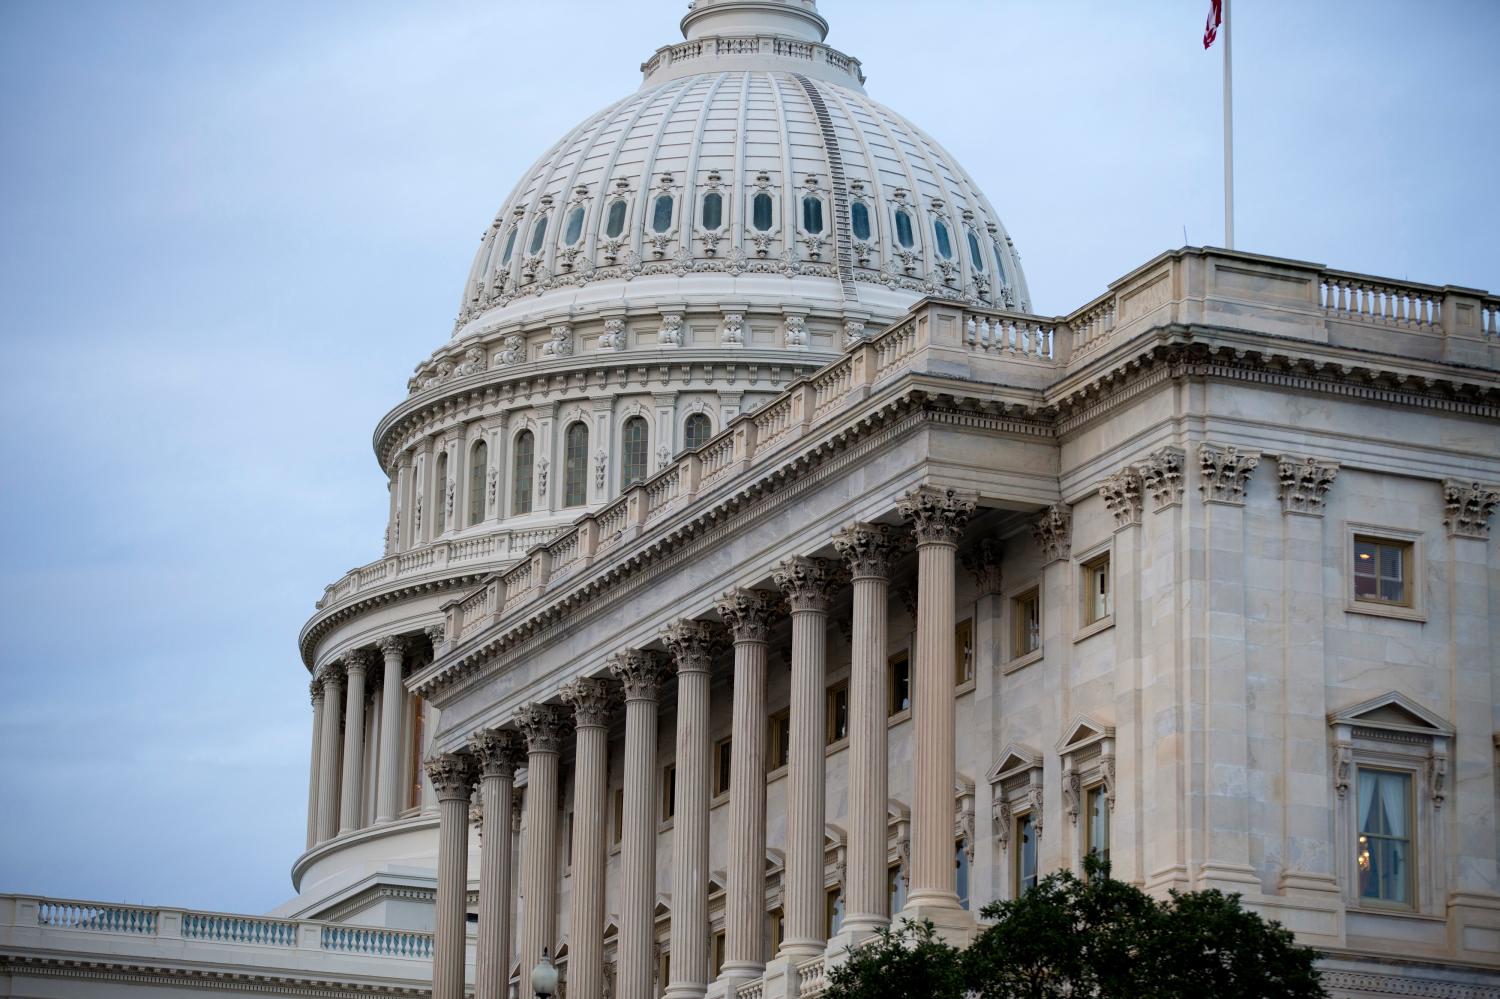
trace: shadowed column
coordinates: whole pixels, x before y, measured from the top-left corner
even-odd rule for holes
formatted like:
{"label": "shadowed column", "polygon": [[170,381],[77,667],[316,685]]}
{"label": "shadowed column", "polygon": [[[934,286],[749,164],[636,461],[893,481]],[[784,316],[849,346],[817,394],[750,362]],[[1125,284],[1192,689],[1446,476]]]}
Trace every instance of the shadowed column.
{"label": "shadowed column", "polygon": [[526,820],[523,854],[522,888],[523,906],[519,959],[523,982],[540,959],[543,949],[555,956],[557,866],[556,857],[559,754],[568,726],[563,710],[555,705],[534,703],[521,706],[517,713],[517,724],[527,741],[527,790],[525,798]]}
{"label": "shadowed column", "polygon": [[313,714],[311,741],[311,754],[307,812],[307,849],[311,850],[318,841],[318,813],[320,792],[321,746],[324,721],[324,696],[322,678],[314,675],[309,684]]}
{"label": "shadowed column", "polygon": [[343,667],[339,662],[324,664],[321,671],[324,707],[321,736],[320,775],[317,826],[317,841],[321,843],[333,838],[338,832],[339,773],[338,768],[340,723],[342,715],[343,681]]}
{"label": "shadowed column", "polygon": [[525,757],[523,740],[517,732],[503,729],[489,729],[475,735],[470,741],[470,751],[476,760],[481,781],[484,836],[481,843],[479,902],[476,954],[475,999],[507,999],[510,966],[512,870],[511,832],[514,806],[514,773]]}
{"label": "shadowed column", "polygon": [[428,759],[425,768],[439,802],[438,872],[436,904],[436,925],[433,956],[432,999],[464,999],[469,800],[474,776],[474,760],[466,753],[444,753]]}
{"label": "shadowed column", "polygon": [[573,995],[603,995],[603,939],[605,916],[605,866],[606,860],[605,817],[606,809],[608,722],[617,699],[613,686],[602,678],[578,678],[563,685],[559,697],[573,709],[576,736],[569,948],[568,963],[568,989]]}
{"label": "shadowed column", "polygon": [[382,822],[392,821],[399,810],[400,769],[405,692],[402,682],[403,659],[407,644],[406,640],[398,636],[386,636],[376,643],[383,658],[383,677],[378,754],[378,780],[375,821]]}
{"label": "shadowed column", "polygon": [[372,657],[365,650],[356,650],[345,655],[344,660],[347,678],[342,777],[339,829],[340,833],[357,830],[361,823],[365,714],[365,686],[366,674]]}

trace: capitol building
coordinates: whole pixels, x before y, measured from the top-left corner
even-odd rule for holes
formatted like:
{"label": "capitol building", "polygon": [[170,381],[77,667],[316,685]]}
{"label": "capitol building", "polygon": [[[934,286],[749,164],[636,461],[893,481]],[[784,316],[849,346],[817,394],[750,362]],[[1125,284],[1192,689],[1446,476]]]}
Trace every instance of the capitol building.
{"label": "capitol building", "polygon": [[295,896],[271,914],[243,915],[16,895],[0,896],[0,996],[416,996],[524,999],[544,953],[571,999],[815,999],[848,948],[900,917],[928,918],[955,943],[974,935],[980,909],[1096,852],[1147,893],[1221,888],[1323,952],[1324,983],[1335,997],[1500,998],[1500,545],[1491,535],[1500,494],[1500,297],[1241,252],[1188,246],[1145,261],[1064,316],[1034,313],[1019,249],[975,177],[918,126],[867,94],[862,63],[825,43],[830,27],[812,0],[695,0],[681,21],[682,39],[647,56],[640,88],[567,131],[519,179],[483,232],[449,335],[421,363],[373,435],[390,494],[383,552],[325,588],[297,640],[310,688],[306,845],[290,867]]}

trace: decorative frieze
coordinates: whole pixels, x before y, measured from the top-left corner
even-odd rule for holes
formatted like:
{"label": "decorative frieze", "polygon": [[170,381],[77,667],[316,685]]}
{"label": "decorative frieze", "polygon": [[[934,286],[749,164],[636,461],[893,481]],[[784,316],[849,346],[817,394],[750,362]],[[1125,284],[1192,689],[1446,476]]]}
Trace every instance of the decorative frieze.
{"label": "decorative frieze", "polygon": [[475,759],[468,752],[448,752],[429,757],[424,764],[425,772],[439,800],[455,798],[466,799],[470,796],[472,785],[476,776]]}
{"label": "decorative frieze", "polygon": [[565,682],[559,690],[560,699],[573,709],[575,727],[607,727],[612,712],[618,701],[615,691],[606,680],[595,677],[581,677]]}
{"label": "decorative frieze", "polygon": [[606,664],[610,672],[623,686],[626,700],[657,700],[667,677],[666,663],[660,653],[650,650],[628,649],[609,657]]}
{"label": "decorative frieze", "polygon": [[1200,480],[1199,489],[1204,501],[1237,505],[1243,505],[1250,476],[1259,463],[1259,455],[1240,452],[1235,446],[1204,443],[1199,445]]}
{"label": "decorative frieze", "polygon": [[956,545],[977,506],[977,498],[975,494],[954,489],[923,485],[905,495],[897,504],[898,514],[912,523],[912,529],[919,544],[941,544]]}
{"label": "decorative frieze", "polygon": [[1316,516],[1322,516],[1325,497],[1337,474],[1337,466],[1331,463],[1321,462],[1312,457],[1297,458],[1289,456],[1283,456],[1278,459],[1279,498],[1282,504],[1283,513],[1295,513]]}
{"label": "decorative frieze", "polygon": [[736,588],[725,593],[716,603],[716,610],[736,642],[754,641],[767,642],[771,622],[782,613],[781,601],[777,596],[764,591]]}
{"label": "decorative frieze", "polygon": [[1002,588],[1002,564],[1003,544],[998,538],[982,538],[973,546],[960,553],[960,560],[966,570],[970,572],[974,578],[978,592],[982,595],[994,595],[1000,593]]}
{"label": "decorative frieze", "polygon": [[891,565],[898,553],[899,548],[895,533],[888,525],[871,523],[856,522],[834,534],[832,541],[835,550],[843,560],[853,578],[870,578],[889,579]]}
{"label": "decorative frieze", "polygon": [[556,705],[541,703],[523,704],[517,711],[515,721],[525,738],[529,753],[560,753],[563,741],[571,729],[563,710]]}
{"label": "decorative frieze", "polygon": [[1046,507],[1032,526],[1032,534],[1041,552],[1043,565],[1069,558],[1071,553],[1071,507],[1066,504],[1059,503]]}
{"label": "decorative frieze", "polygon": [[714,659],[720,654],[725,644],[725,636],[722,628],[712,622],[692,619],[680,619],[662,630],[661,637],[678,672],[709,672]]}
{"label": "decorative frieze", "polygon": [[468,742],[469,752],[475,760],[480,777],[513,778],[515,771],[525,763],[525,745],[521,734],[511,729],[491,728],[475,733]]}
{"label": "decorative frieze", "polygon": [[1116,530],[1141,524],[1144,494],[1142,474],[1132,465],[1104,478],[1100,485],[1100,495],[1106,507],[1114,516]]}
{"label": "decorative frieze", "polygon": [[1500,498],[1500,487],[1476,482],[1467,482],[1456,480],[1445,480],[1443,484],[1445,508],[1444,524],[1450,537],[1463,537],[1483,540],[1489,537],[1489,521]]}
{"label": "decorative frieze", "polygon": [[838,563],[829,559],[793,556],[783,560],[773,572],[773,580],[785,597],[792,611],[827,611],[833,595],[847,580]]}
{"label": "decorative frieze", "polygon": [[1184,463],[1185,453],[1178,447],[1165,447],[1150,454],[1137,468],[1141,476],[1143,490],[1152,497],[1154,511],[1158,511],[1181,503],[1184,490]]}

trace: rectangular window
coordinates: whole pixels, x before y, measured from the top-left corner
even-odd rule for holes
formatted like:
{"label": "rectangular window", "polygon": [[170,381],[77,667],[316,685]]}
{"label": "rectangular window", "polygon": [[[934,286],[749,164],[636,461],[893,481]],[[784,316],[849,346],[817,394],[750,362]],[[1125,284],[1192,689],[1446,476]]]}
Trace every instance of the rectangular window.
{"label": "rectangular window", "polygon": [[1409,578],[1413,547],[1411,543],[1356,535],[1354,539],[1354,596],[1357,601],[1380,603],[1401,606],[1412,606]]}
{"label": "rectangular window", "polygon": [[725,958],[725,950],[726,934],[723,929],[712,934],[710,952],[710,979],[716,979],[721,974]]}
{"label": "rectangular window", "polygon": [[825,938],[831,938],[836,935],[841,927],[844,914],[844,902],[841,888],[836,886],[827,889],[825,893]]}
{"label": "rectangular window", "polygon": [[409,787],[407,807],[412,808],[420,806],[422,802],[423,758],[425,732],[424,722],[423,699],[419,696],[413,693],[410,697],[411,709],[410,729],[411,733],[411,756],[410,763],[411,783]]}
{"label": "rectangular window", "polygon": [[564,859],[564,869],[570,869],[573,862],[574,813],[570,810],[566,815],[564,826],[565,841],[563,845]]}
{"label": "rectangular window", "polygon": [[614,792],[613,801],[612,832],[612,844],[617,845],[621,843],[623,835],[623,814],[624,794],[623,787],[617,787]]}
{"label": "rectangular window", "polygon": [[1110,813],[1108,805],[1108,797],[1103,786],[1090,788],[1086,793],[1085,824],[1085,841],[1089,853],[1108,864],[1110,857],[1110,833],[1109,829]]}
{"label": "rectangular window", "polygon": [[768,745],[767,760],[769,768],[773,770],[787,766],[789,761],[790,719],[789,709],[784,709],[770,716],[768,724]]}
{"label": "rectangular window", "polygon": [[970,866],[964,840],[958,839],[955,845],[956,891],[962,907],[967,910],[969,906],[969,894]]}
{"label": "rectangular window", "polygon": [[663,950],[660,954],[658,963],[657,974],[658,994],[664,993],[665,989],[670,983],[670,952]]}
{"label": "rectangular window", "polygon": [[721,795],[728,792],[730,785],[732,752],[732,741],[729,737],[717,742],[715,749],[715,764],[714,795]]}
{"label": "rectangular window", "polygon": [[1041,648],[1040,633],[1040,594],[1038,588],[1033,588],[1014,598],[1012,602],[1012,658],[1019,658],[1034,652]]}
{"label": "rectangular window", "polygon": [[959,622],[955,630],[955,684],[961,686],[974,679],[974,657],[973,622],[971,618]]}
{"label": "rectangular window", "polygon": [[1414,861],[1411,774],[1407,773],[1360,768],[1358,772],[1358,815],[1359,827],[1357,859],[1360,899],[1410,906],[1413,898],[1412,871]]}
{"label": "rectangular window", "polygon": [[887,916],[893,917],[902,910],[905,900],[905,882],[901,875],[901,869],[899,864],[893,864],[888,867],[887,878],[888,909]]}
{"label": "rectangular window", "polygon": [[669,764],[663,769],[662,782],[661,820],[666,821],[672,819],[675,813],[675,794],[676,768],[675,764]]}
{"label": "rectangular window", "polygon": [[889,715],[895,715],[911,709],[910,657],[908,652],[902,652],[891,656],[889,662],[890,690]]}
{"label": "rectangular window", "polygon": [[832,744],[847,737],[849,720],[848,681],[842,681],[827,690],[827,710],[826,743]]}
{"label": "rectangular window", "polygon": [[1083,622],[1086,626],[1108,618],[1112,612],[1110,582],[1110,559],[1107,553],[1090,560],[1082,566],[1084,593]]}
{"label": "rectangular window", "polygon": [[770,943],[770,950],[773,954],[778,951],[785,938],[784,908],[779,907],[768,912]]}
{"label": "rectangular window", "polygon": [[1029,813],[1016,819],[1016,827],[1014,841],[1014,873],[1015,896],[1018,897],[1037,884],[1038,847],[1033,820]]}

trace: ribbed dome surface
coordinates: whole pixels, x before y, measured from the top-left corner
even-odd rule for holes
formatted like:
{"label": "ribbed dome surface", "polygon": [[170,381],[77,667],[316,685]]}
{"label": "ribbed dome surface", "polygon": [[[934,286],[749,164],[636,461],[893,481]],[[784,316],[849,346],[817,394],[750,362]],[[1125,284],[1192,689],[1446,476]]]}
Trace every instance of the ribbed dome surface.
{"label": "ribbed dome surface", "polygon": [[647,81],[639,91],[579,124],[542,156],[520,181],[487,231],[464,291],[458,336],[527,314],[579,313],[597,307],[721,298],[758,302],[797,299],[883,319],[896,316],[918,297],[930,294],[1012,307],[1029,305],[1023,274],[1004,228],[973,180],[935,141],[897,114],[863,94],[859,63],[820,43],[752,32],[698,37],[658,51],[644,67]]}

